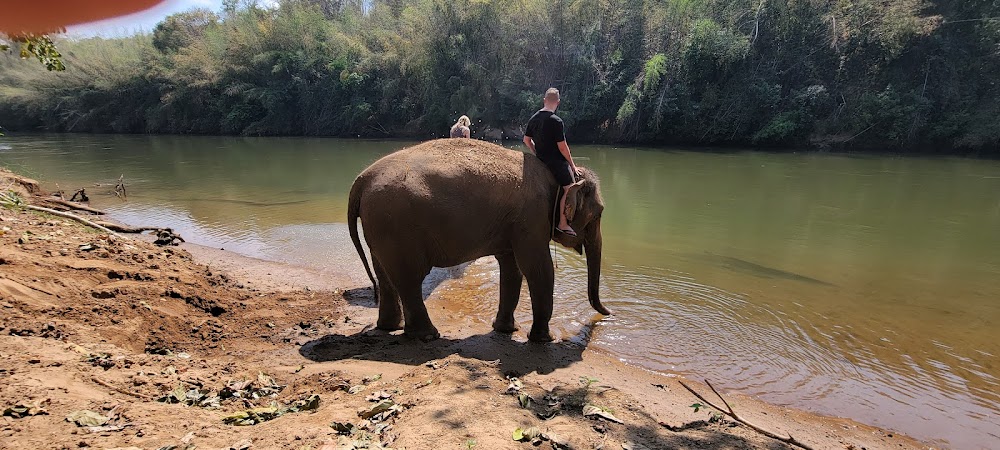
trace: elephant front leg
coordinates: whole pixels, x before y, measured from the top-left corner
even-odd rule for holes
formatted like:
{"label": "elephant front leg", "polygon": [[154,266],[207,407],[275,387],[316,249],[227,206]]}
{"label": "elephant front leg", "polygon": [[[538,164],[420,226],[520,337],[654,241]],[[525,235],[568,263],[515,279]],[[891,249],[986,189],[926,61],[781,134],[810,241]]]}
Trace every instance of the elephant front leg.
{"label": "elephant front leg", "polygon": [[519,329],[514,318],[514,314],[519,301],[519,296],[523,279],[523,276],[512,253],[495,255],[499,264],[500,270],[500,301],[497,315],[493,325],[493,329],[498,332],[505,333],[512,333]]}
{"label": "elephant front leg", "polygon": [[403,315],[401,310],[400,299],[396,290],[393,286],[380,263],[373,260],[373,264],[378,282],[377,297],[378,307],[378,316],[376,328],[387,331],[393,331],[402,329],[403,325]]}

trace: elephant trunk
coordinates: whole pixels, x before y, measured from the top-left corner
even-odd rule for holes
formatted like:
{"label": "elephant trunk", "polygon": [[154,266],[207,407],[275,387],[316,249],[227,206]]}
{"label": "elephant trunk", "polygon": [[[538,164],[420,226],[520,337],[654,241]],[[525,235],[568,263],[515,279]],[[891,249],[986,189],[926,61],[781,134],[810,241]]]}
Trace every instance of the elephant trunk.
{"label": "elephant trunk", "polygon": [[601,314],[610,316],[611,312],[601,304],[599,292],[602,251],[602,237],[599,218],[589,228],[586,233],[584,242],[588,271],[588,299],[592,307]]}

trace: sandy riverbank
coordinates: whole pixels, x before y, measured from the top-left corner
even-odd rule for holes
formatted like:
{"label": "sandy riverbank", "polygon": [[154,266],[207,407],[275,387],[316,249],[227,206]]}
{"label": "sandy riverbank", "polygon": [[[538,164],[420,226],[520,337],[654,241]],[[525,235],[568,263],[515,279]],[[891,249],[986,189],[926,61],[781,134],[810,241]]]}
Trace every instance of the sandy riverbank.
{"label": "sandy riverbank", "polygon": [[[0,448],[232,448],[354,448],[362,445],[414,449],[439,448],[512,449],[533,447],[511,439],[514,429],[536,427],[557,439],[542,442],[541,447],[670,449],[793,448],[727,420],[708,422],[710,412],[689,407],[698,401],[678,384],[679,378],[632,368],[576,342],[586,341],[586,327],[579,339],[542,345],[527,343],[523,331],[510,336],[492,333],[487,326],[458,325],[434,318],[444,338],[427,344],[368,330],[377,315],[366,282],[353,275],[314,271],[197,246],[159,247],[144,240],[99,233],[73,222],[28,211],[0,208],[0,367],[0,410],[22,404],[1,419]],[[732,394],[724,394],[739,414],[760,426],[818,448],[927,448],[907,437],[848,421],[783,408]],[[68,422],[65,417],[81,409],[98,413],[101,426],[92,428]],[[623,424],[582,415],[587,403],[609,410]],[[225,424],[224,418],[249,410],[253,412],[231,420],[262,423],[245,426]],[[0,188],[17,187],[11,175],[0,173]],[[522,383],[520,393],[506,394],[513,375]],[[353,433],[330,427],[335,422],[356,427]],[[695,389],[708,393],[707,387],[695,382]]]}

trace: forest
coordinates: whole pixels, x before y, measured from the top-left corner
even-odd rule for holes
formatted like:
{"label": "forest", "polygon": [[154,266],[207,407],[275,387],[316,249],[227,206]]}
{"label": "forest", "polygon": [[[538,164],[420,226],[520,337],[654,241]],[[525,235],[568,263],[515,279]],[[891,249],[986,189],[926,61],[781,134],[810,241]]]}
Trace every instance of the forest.
{"label": "forest", "polygon": [[221,11],[196,9],[166,17],[152,32],[117,38],[52,36],[67,70],[52,71],[11,54],[0,57],[0,124],[7,131],[313,136],[428,138],[442,136],[461,113],[472,117],[473,138],[518,138],[523,122],[540,107],[543,90],[553,86],[563,92],[559,115],[565,120],[568,142],[876,151],[1000,156],[1000,0],[283,0],[273,7],[246,0],[227,0]]}

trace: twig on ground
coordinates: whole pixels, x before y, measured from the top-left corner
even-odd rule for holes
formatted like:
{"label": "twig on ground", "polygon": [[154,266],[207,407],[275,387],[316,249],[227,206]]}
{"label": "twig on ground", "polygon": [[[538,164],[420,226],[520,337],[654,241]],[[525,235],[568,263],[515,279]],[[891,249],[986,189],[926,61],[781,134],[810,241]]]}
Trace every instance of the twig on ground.
{"label": "twig on ground", "polygon": [[153,398],[142,394],[128,391],[115,386],[100,379],[95,376],[90,379],[96,383],[104,387],[112,390],[116,392],[149,401]]}
{"label": "twig on ground", "polygon": [[811,447],[798,441],[790,435],[787,437],[780,436],[772,432],[753,424],[738,416],[727,401],[717,391],[707,379],[705,382],[712,391],[723,403],[726,407],[726,409],[721,408],[709,401],[682,381],[678,381],[681,385],[699,399],[709,406],[728,416],[734,420],[768,437],[808,450],[812,450]]}

